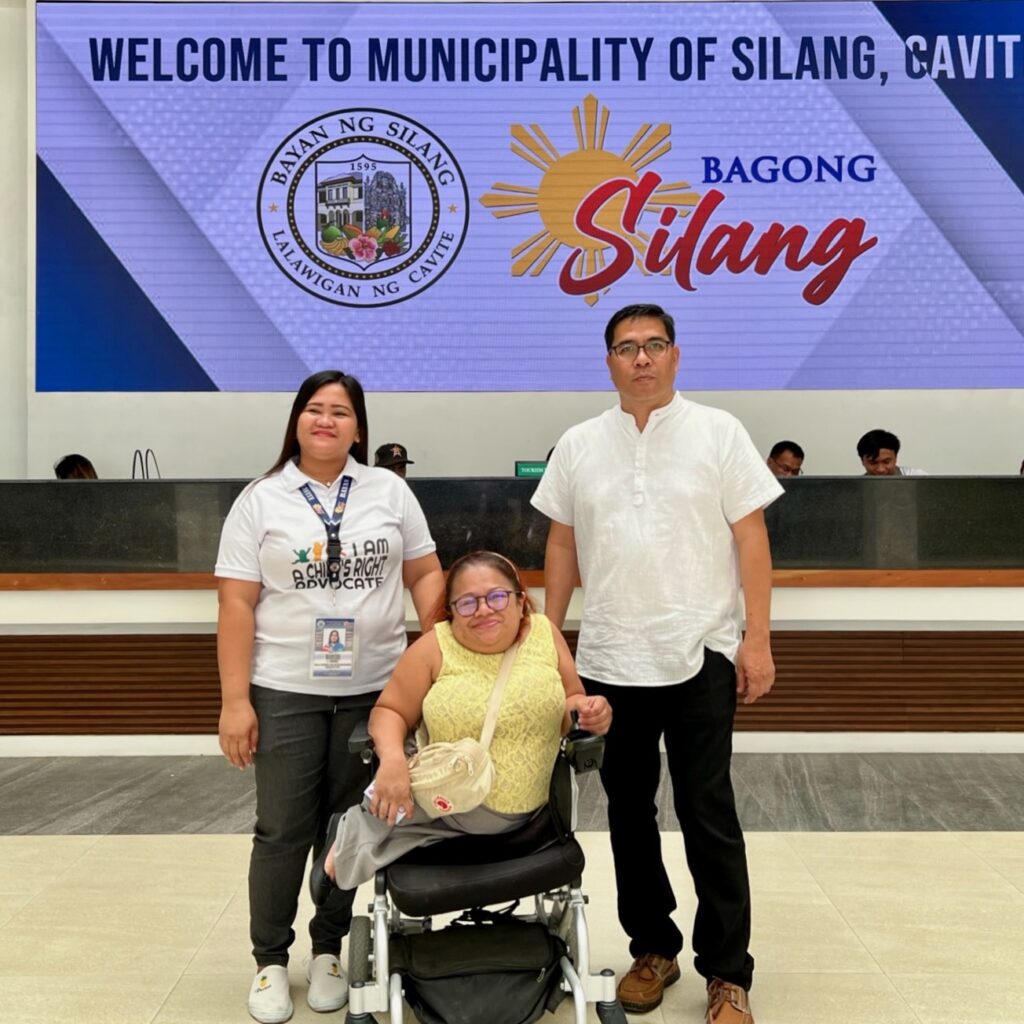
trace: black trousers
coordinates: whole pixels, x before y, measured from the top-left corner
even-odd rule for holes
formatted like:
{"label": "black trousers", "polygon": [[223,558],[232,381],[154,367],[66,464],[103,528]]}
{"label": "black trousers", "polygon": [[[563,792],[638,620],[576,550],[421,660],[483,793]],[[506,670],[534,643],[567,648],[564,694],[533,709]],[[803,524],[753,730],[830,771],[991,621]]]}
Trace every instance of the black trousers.
{"label": "black trousers", "polygon": [[[326,840],[326,828],[330,815],[359,803],[370,778],[366,766],[347,750],[349,736],[357,724],[366,721],[377,694],[346,698],[288,693],[253,685],[250,695],[259,720],[260,735],[254,761],[256,784],[256,822],[249,870],[250,934],[257,968],[288,963],[289,948],[295,939],[293,925],[309,852],[316,859]],[[316,912],[309,925],[313,954],[339,954],[343,936],[349,932],[355,892],[333,889],[330,898]]]}
{"label": "black trousers", "polygon": [[704,664],[697,676],[683,683],[662,687],[636,687],[583,680],[587,693],[606,696],[613,709],[613,721],[607,739],[601,778],[607,796],[610,833],[616,878],[619,921],[630,939],[631,956],[653,953],[672,959],[683,949],[683,936],[670,915],[678,907],[663,861],[655,800],[661,772],[659,740],[664,737],[676,813],[682,830],[686,856],[698,902],[692,937],[695,969],[708,980],[715,977],[750,989],[754,962],[748,951],[750,932],[750,893],[744,841],[738,819],[730,774],[733,720],[736,706],[735,668],[724,656],[706,649]]}

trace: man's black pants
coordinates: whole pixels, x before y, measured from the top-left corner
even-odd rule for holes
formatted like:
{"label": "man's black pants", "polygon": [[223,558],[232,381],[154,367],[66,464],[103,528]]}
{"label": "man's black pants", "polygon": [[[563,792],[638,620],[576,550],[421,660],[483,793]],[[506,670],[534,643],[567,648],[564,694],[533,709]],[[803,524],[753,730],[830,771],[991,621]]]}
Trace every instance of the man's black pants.
{"label": "man's black pants", "polygon": [[619,920],[630,939],[631,956],[653,953],[672,959],[683,949],[683,936],[670,917],[677,905],[663,862],[655,799],[661,771],[659,740],[664,738],[677,818],[682,830],[688,866],[693,879],[698,903],[692,938],[695,968],[706,980],[715,977],[750,989],[754,963],[748,951],[750,932],[750,893],[744,841],[738,819],[730,775],[733,721],[736,705],[735,668],[724,656],[706,649],[704,664],[698,675],[683,683],[661,687],[637,687],[582,680],[588,694],[605,695],[613,709],[613,721],[607,739],[601,778],[607,797],[611,842],[616,876]]}

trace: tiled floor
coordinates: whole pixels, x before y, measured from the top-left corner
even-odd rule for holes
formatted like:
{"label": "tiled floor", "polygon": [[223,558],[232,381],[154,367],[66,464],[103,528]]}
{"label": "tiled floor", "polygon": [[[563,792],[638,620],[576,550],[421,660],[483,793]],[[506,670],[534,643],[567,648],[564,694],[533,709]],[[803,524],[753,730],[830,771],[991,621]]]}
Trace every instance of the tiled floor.
{"label": "tiled floor", "polygon": [[[753,951],[758,963],[753,998],[758,1024],[1022,1024],[1024,1006],[1024,833],[856,833],[760,832],[747,836],[755,904]],[[248,1024],[244,1000],[250,978],[245,878],[249,839],[242,835],[50,835],[0,837],[0,1016],[6,1024]],[[622,970],[628,965],[625,942],[614,917],[612,872],[606,832],[580,833],[588,858],[586,881],[594,965]],[[702,1021],[702,984],[687,964],[682,981],[669,990],[662,1008],[640,1019],[656,1024]],[[666,836],[665,847],[677,886],[680,923],[691,920],[693,902],[678,834]],[[297,1023],[343,1021],[343,1017],[315,1014],[305,1006],[301,959],[305,941],[298,939],[292,973]],[[573,1018],[565,1003],[555,1019],[566,1024]],[[370,899],[366,889],[357,898],[357,909]]]}
{"label": "tiled floor", "polygon": [[[754,899],[755,1013],[760,1024],[1024,1024],[1024,755],[745,754],[734,757],[734,781],[748,845]],[[252,968],[248,951],[246,871],[253,811],[252,777],[210,757],[95,758],[0,758],[0,1022],[6,1024],[249,1024],[245,1001]],[[628,968],[627,944],[618,926],[603,799],[596,777],[582,778],[579,835],[589,860],[585,877],[594,967]],[[695,904],[671,803],[671,788],[665,783],[660,799],[664,849],[680,905],[676,920],[688,932]],[[637,1020],[689,1024],[703,1021],[703,987],[684,954],[684,978],[669,990],[661,1008]],[[303,957],[309,908],[304,896],[292,969],[296,1022],[342,1023],[345,1015],[315,1015],[304,1003]],[[572,1008],[565,1003],[555,1020],[569,1024]],[[357,911],[370,900],[366,890],[357,897]]]}

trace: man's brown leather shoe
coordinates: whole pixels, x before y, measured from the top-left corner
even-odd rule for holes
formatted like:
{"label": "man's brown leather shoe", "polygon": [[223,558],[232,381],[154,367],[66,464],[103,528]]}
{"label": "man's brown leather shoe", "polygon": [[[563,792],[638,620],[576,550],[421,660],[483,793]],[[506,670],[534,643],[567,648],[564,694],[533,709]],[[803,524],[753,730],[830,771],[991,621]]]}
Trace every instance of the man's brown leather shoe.
{"label": "man's brown leather shoe", "polygon": [[617,994],[624,1010],[631,1013],[644,1013],[654,1009],[662,1002],[664,989],[679,979],[680,970],[676,959],[668,959],[656,954],[645,954],[635,959],[630,969],[618,983]]}
{"label": "man's brown leather shoe", "polygon": [[708,986],[708,1005],[706,1019],[706,1024],[755,1024],[750,1009],[748,992],[739,986],[714,977]]}

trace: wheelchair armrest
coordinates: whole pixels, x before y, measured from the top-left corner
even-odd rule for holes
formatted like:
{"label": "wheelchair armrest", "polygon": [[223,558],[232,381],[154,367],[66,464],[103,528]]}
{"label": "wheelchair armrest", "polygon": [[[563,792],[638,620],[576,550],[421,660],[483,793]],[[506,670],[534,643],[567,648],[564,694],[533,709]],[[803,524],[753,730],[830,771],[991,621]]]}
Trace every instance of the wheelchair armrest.
{"label": "wheelchair armrest", "polygon": [[571,773],[580,774],[596,770],[602,766],[605,742],[604,737],[580,730],[574,713],[571,730],[563,739],[549,785],[549,808],[553,825],[559,840],[564,842],[572,833],[574,794]]}
{"label": "wheelchair armrest", "polygon": [[600,769],[603,762],[605,742],[604,736],[593,734],[579,728],[577,714],[573,711],[571,728],[565,739],[565,754],[577,775]]}
{"label": "wheelchair armrest", "polygon": [[368,732],[368,723],[364,721],[357,724],[350,734],[348,741],[348,751],[352,754],[358,754],[363,762],[369,764],[373,756],[374,748],[373,741]]}

